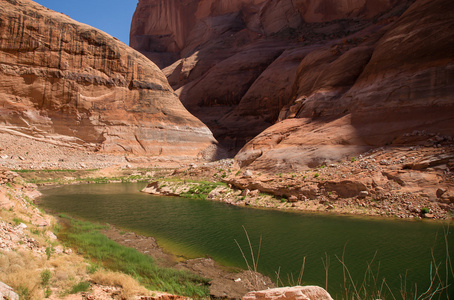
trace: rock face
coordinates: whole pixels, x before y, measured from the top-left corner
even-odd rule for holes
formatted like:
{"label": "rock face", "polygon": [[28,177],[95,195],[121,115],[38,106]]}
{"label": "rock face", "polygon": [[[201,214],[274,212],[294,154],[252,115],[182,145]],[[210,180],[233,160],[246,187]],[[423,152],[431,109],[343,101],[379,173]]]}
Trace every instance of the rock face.
{"label": "rock face", "polygon": [[332,298],[327,291],[320,287],[316,286],[297,286],[293,287],[289,287],[270,289],[262,291],[257,291],[251,292],[245,295],[242,299],[245,300],[332,300]]}
{"label": "rock face", "polygon": [[161,156],[177,158],[201,156],[206,148],[213,150],[204,153],[215,153],[216,141],[208,128],[185,109],[159,69],[145,57],[107,34],[86,25],[77,22],[64,15],[47,9],[29,0],[0,0],[0,123],[2,130],[40,139],[53,140],[66,145],[80,145],[107,152],[131,153],[149,156]]}
{"label": "rock face", "polygon": [[187,108],[209,126],[218,140],[233,153],[249,142],[236,157],[241,166],[259,169],[297,170],[338,160],[349,155],[356,155],[373,147],[389,145],[413,145],[426,142],[423,138],[407,137],[415,130],[450,136],[454,135],[454,116],[453,31],[453,10],[449,0],[428,1],[380,0],[355,1],[297,0],[228,1],[229,5],[220,5],[226,1],[180,1],[140,0],[132,23],[131,45],[164,67],[164,72]]}
{"label": "rock face", "polygon": [[12,288],[2,282],[0,282],[0,295],[1,299],[19,300],[19,296],[14,292]]}
{"label": "rock face", "polygon": [[[292,168],[296,170],[332,162],[349,155],[354,156],[371,148],[387,145],[396,146],[426,144],[430,136],[445,135],[450,137],[454,136],[454,58],[451,53],[454,48],[454,10],[443,7],[449,7],[449,1],[440,0],[434,1],[419,0],[415,2],[397,21],[382,28],[369,37],[362,37],[360,42],[354,39],[313,51],[306,56],[299,65],[290,103],[281,110],[278,123],[263,132],[244,147],[237,157],[241,165],[269,169],[271,165],[280,168]],[[424,134],[411,134],[416,131]]]}
{"label": "rock face", "polygon": [[131,46],[145,54],[160,66],[179,95],[182,102],[191,112],[209,126],[218,140],[234,154],[246,143],[278,120],[280,114],[287,119],[287,110],[302,96],[311,96],[304,93],[309,89],[319,90],[323,88],[325,92],[317,94],[323,104],[330,99],[339,99],[356,81],[369,61],[379,40],[413,1],[397,0],[374,0],[342,1],[320,0],[242,0],[230,1],[210,0],[174,1],[154,0],[140,0],[132,22],[130,42]]}

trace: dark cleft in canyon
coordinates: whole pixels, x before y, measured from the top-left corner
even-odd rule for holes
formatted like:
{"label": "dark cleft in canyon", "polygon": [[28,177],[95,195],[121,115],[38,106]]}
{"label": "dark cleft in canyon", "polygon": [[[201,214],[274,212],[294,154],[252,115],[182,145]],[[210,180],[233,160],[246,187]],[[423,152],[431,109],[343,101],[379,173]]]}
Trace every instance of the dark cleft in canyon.
{"label": "dark cleft in canyon", "polygon": [[222,146],[235,156],[241,166],[260,169],[298,170],[332,162],[384,145],[418,145],[421,141],[412,132],[424,130],[429,133],[452,136],[454,131],[454,20],[454,11],[450,0],[366,0],[349,1],[311,0],[250,0],[224,1],[140,0],[131,25],[130,45],[148,57],[161,68],[185,107],[208,126]]}

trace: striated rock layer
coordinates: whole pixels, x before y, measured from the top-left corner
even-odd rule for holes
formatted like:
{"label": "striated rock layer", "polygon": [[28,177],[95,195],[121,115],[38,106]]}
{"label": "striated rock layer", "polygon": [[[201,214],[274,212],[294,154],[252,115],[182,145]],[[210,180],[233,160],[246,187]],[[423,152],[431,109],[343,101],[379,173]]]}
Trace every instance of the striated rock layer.
{"label": "striated rock layer", "polygon": [[[237,157],[241,164],[259,168],[267,168],[271,164],[278,168],[298,170],[305,166],[312,167],[336,161],[347,156],[354,156],[369,149],[382,146],[426,145],[430,136],[454,136],[454,59],[452,55],[454,48],[454,11],[447,0],[419,0],[414,3],[397,21],[383,28],[373,35],[362,38],[362,42],[354,41],[343,43],[309,53],[300,63],[292,91],[292,101],[281,110],[279,122],[262,133],[244,147]],[[420,130],[423,134],[415,135]]]}
{"label": "striated rock layer", "polygon": [[80,145],[107,152],[131,153],[149,156],[161,156],[177,158],[192,158],[204,155],[214,155],[216,151],[215,140],[207,127],[184,108],[163,74],[158,67],[142,55],[121,42],[103,32],[75,21],[64,15],[45,8],[29,0],[0,0],[0,123],[2,131],[67,145]]}
{"label": "striated rock layer", "polygon": [[210,0],[202,1],[198,0],[186,1],[140,0],[132,22],[130,42],[131,46],[145,54],[161,67],[165,67],[164,72],[185,106],[195,115],[208,125],[220,142],[234,154],[248,141],[277,121],[280,110],[292,100],[292,88],[299,64],[310,53],[337,43],[343,38],[368,27],[375,22],[382,22],[401,14],[410,1],[400,0],[335,1],[327,0],[242,0],[230,1]]}
{"label": "striated rock layer", "polygon": [[[433,135],[454,136],[454,85],[453,81],[454,19],[453,7],[449,0],[364,0],[358,1],[296,0],[228,1],[230,5],[220,5],[226,1],[209,0],[176,1],[140,0],[131,27],[131,45],[146,54],[160,65],[185,106],[195,115],[208,125],[220,142],[234,153],[246,144],[236,157],[241,166],[258,169],[281,170],[298,170],[334,161],[385,145],[416,145],[425,143],[424,136]],[[419,138],[407,136],[416,130],[427,132]]]}

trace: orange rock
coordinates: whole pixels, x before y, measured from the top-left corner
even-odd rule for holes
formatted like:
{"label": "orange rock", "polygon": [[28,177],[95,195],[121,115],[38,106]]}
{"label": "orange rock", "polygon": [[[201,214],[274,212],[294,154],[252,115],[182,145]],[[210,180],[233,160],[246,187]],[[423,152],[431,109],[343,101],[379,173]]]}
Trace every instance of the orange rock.
{"label": "orange rock", "polygon": [[62,143],[82,145],[107,152],[129,152],[148,156],[187,157],[195,158],[206,148],[216,143],[209,129],[186,110],[180,102],[159,68],[139,53],[101,31],[75,21],[64,15],[47,9],[29,0],[6,1],[1,0],[2,11],[0,23],[0,124],[31,136],[58,140]]}
{"label": "orange rock", "polygon": [[332,300],[332,297],[323,288],[316,286],[297,286],[293,287],[289,287],[270,289],[262,291],[254,291],[247,294],[241,299],[246,300]]}
{"label": "orange rock", "polygon": [[[160,66],[179,95],[184,105],[210,128],[218,140],[234,154],[247,142],[278,120],[281,109],[285,108],[281,117],[296,116],[300,113],[318,116],[320,108],[343,113],[345,104],[332,104],[338,99],[354,84],[371,57],[375,44],[384,32],[376,32],[384,26],[371,20],[376,16],[382,23],[389,19],[388,15],[399,16],[406,7],[406,0],[355,0],[351,1],[313,0],[235,0],[231,1],[213,0],[166,1],[162,0],[140,0],[131,25],[131,46],[140,51]],[[303,60],[307,68],[296,78],[298,67]],[[309,101],[294,104],[294,100],[301,100],[304,96],[310,97]],[[332,47],[342,38],[345,42],[342,47]],[[368,40],[368,44],[362,44],[363,40]],[[313,94],[303,94],[308,90]]]}
{"label": "orange rock", "polygon": [[449,136],[454,135],[454,74],[452,70],[454,59],[451,53],[454,48],[454,32],[448,28],[453,26],[452,10],[448,12],[443,8],[450,6],[450,0],[421,0],[415,2],[396,22],[378,32],[361,45],[344,49],[339,55],[333,56],[329,49],[318,48],[306,56],[300,64],[293,89],[293,101],[281,110],[280,122],[267,129],[247,144],[236,157],[240,164],[249,168],[275,170],[298,170],[319,165],[345,157],[354,156],[370,148],[396,143],[396,145],[412,145],[420,143],[422,139],[402,138],[417,129]]}

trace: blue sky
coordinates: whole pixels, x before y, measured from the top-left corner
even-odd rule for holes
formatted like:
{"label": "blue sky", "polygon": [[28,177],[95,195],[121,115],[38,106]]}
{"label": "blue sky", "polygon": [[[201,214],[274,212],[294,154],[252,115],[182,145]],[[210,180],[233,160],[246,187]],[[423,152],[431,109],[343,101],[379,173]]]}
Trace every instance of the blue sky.
{"label": "blue sky", "polygon": [[48,8],[65,14],[77,21],[82,22],[106,32],[122,41],[129,46],[129,34],[132,17],[137,5],[138,0],[33,0],[36,2]]}

